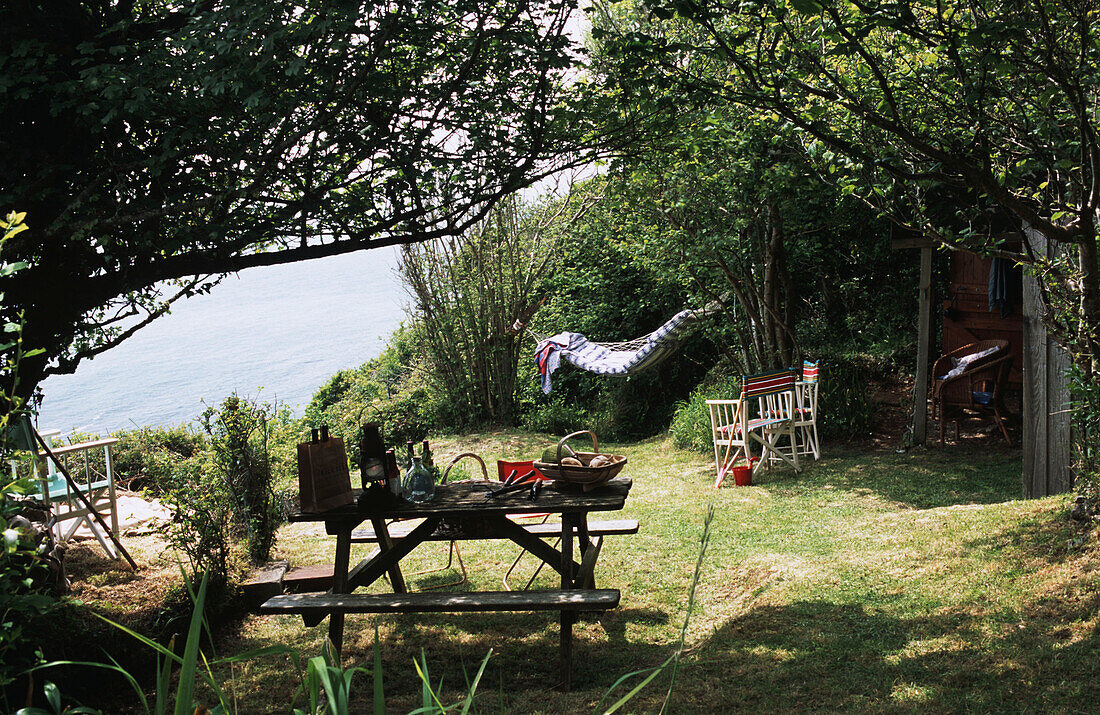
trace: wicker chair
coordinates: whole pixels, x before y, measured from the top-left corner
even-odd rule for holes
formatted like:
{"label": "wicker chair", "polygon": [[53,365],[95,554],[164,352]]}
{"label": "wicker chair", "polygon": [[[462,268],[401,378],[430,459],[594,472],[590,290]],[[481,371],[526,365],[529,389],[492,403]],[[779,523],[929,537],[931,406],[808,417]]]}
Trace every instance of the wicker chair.
{"label": "wicker chair", "polygon": [[939,419],[940,443],[944,442],[945,425],[948,420],[955,420],[955,438],[958,440],[958,420],[960,416],[970,412],[989,417],[999,428],[1006,441],[1011,445],[1004,418],[1007,411],[1003,403],[1003,386],[1011,369],[1012,357],[1008,350],[1008,340],[996,339],[975,342],[956,349],[937,359],[932,368],[933,385],[932,400],[933,417]]}

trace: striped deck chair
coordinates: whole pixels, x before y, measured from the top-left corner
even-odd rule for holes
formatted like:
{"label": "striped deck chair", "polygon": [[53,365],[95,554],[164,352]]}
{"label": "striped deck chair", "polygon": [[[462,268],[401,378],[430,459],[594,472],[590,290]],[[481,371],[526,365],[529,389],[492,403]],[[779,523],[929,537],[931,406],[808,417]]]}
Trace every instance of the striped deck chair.
{"label": "striped deck chair", "polygon": [[[729,469],[739,458],[753,466],[754,472],[774,461],[782,461],[799,470],[797,442],[793,416],[796,408],[796,373],[785,369],[742,377],[741,397],[734,400],[706,400],[710,413],[717,474],[715,488],[720,487]],[[760,447],[759,461],[753,455],[753,444]],[[781,447],[780,440],[787,437],[788,444]]]}
{"label": "striped deck chair", "polygon": [[817,414],[819,379],[819,364],[815,362],[803,361],[802,376],[796,383],[796,399],[795,426],[798,438],[797,449],[799,454],[807,456],[812,455],[815,460],[820,459],[820,444],[818,436],[816,419]]}

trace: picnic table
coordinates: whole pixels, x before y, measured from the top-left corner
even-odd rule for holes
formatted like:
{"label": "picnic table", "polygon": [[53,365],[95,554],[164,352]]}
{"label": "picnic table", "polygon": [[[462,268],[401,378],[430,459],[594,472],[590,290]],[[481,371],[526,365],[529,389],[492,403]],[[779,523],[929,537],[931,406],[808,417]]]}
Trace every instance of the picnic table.
{"label": "picnic table", "polygon": [[[527,500],[522,492],[487,499],[486,494],[493,484],[482,480],[437,485],[433,500],[422,503],[398,501],[366,511],[353,504],[318,513],[294,513],[289,520],[300,522],[324,522],[327,533],[336,537],[332,589],[326,593],[285,594],[273,597],[260,606],[263,613],[301,614],[307,625],[315,625],[329,617],[329,637],[337,652],[341,649],[345,613],[400,613],[499,611],[561,611],[560,658],[562,685],[569,687],[572,662],[572,626],[577,612],[605,610],[618,606],[620,591],[595,587],[595,566],[605,535],[636,533],[638,522],[625,520],[589,523],[590,513],[622,510],[633,482],[627,477],[618,477],[587,493],[571,486],[543,489],[535,502]],[[559,572],[560,590],[520,591],[408,592],[401,570],[401,560],[425,541],[508,539]],[[511,516],[536,513],[560,515],[560,524],[520,525]],[[378,548],[353,567],[349,562],[352,542],[375,542]],[[380,594],[353,593],[358,588],[369,586],[387,573],[394,593]],[[544,538],[561,535],[560,548],[552,547]],[[410,528],[407,521],[390,524],[391,520],[423,520]],[[369,520],[371,529],[356,529]]]}

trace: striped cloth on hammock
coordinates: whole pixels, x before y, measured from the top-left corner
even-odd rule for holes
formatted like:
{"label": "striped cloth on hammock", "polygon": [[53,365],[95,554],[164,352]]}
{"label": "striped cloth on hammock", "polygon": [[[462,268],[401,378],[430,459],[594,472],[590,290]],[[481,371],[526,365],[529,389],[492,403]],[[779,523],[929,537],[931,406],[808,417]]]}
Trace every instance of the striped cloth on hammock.
{"label": "striped cloth on hammock", "polygon": [[542,388],[545,393],[551,392],[551,375],[559,366],[562,358],[579,368],[598,374],[623,376],[640,372],[657,364],[674,352],[683,336],[707,311],[701,310],[683,310],[646,337],[629,344],[629,349],[615,349],[599,343],[591,342],[581,333],[564,332],[540,341],[536,349],[536,361],[542,377]]}

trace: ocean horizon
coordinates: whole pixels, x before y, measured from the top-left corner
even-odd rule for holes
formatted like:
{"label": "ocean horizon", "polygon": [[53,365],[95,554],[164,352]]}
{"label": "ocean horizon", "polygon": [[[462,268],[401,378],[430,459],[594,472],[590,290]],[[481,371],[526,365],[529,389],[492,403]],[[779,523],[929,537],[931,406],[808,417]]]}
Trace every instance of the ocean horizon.
{"label": "ocean horizon", "polygon": [[37,421],[39,428],[103,434],[147,426],[174,426],[189,423],[233,393],[287,406],[300,415],[318,388],[338,370],[356,367],[380,354],[389,336],[404,320],[408,296],[396,272],[398,249],[387,247],[298,263],[249,269],[227,277],[209,293],[182,300],[171,311],[116,347],[80,364],[74,374],[49,376],[42,384],[43,400]]}

